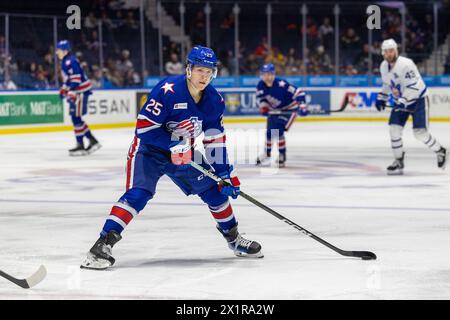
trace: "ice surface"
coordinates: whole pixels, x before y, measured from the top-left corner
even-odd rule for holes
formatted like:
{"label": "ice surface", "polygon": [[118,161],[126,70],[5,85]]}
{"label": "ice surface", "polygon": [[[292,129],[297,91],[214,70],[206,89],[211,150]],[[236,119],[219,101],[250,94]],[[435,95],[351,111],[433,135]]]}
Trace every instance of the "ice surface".
{"label": "ice surface", "polygon": [[[210,213],[196,196],[185,197],[169,179],[161,179],[155,197],[123,233],[124,239],[113,249],[117,261],[113,270],[101,272],[79,269],[79,264],[96,239],[111,206],[123,193],[125,182],[125,159],[134,129],[99,130],[95,132],[104,148],[89,157],[71,158],[66,151],[75,143],[71,132],[0,136],[0,269],[19,277],[27,277],[42,263],[48,268],[47,278],[32,290],[23,290],[0,278],[0,299],[112,299],[116,298],[173,299],[450,299],[450,173],[437,168],[435,155],[413,137],[409,123],[405,131],[406,167],[404,176],[386,177],[385,167],[392,162],[387,125],[381,122],[302,122],[295,124],[287,136],[288,163],[286,169],[258,168],[242,161],[247,156],[252,162],[256,156],[256,145],[264,142],[264,124],[227,124],[231,157],[236,159],[243,190],[320,237],[345,250],[370,250],[378,255],[378,261],[365,261],[341,256],[241,198],[232,202],[242,232],[263,245],[264,259],[248,260],[234,257],[217,231]],[[431,132],[441,143],[450,147],[450,123],[432,123]],[[243,143],[252,143],[246,152]]]}

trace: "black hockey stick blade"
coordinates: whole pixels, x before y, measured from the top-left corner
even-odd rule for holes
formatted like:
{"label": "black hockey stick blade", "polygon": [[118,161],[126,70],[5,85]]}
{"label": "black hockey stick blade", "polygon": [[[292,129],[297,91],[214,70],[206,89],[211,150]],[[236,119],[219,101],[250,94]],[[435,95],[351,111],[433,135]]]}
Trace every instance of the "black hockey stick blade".
{"label": "black hockey stick blade", "polygon": [[33,287],[40,283],[46,276],[47,272],[45,267],[42,264],[37,271],[32,275],[29,277],[25,279],[19,279],[15,278],[8,274],[0,270],[0,276],[1,276],[8,280],[25,289],[28,289]]}
{"label": "black hockey stick blade", "polygon": [[348,95],[345,95],[345,96],[341,104],[341,105],[340,109],[335,110],[331,110],[329,111],[330,113],[339,112],[343,112],[346,108],[349,102],[349,98]]}
{"label": "black hockey stick blade", "polygon": [[363,260],[375,260],[377,259],[377,255],[376,257],[375,253],[368,251],[342,251],[341,254],[345,256],[361,258]]}

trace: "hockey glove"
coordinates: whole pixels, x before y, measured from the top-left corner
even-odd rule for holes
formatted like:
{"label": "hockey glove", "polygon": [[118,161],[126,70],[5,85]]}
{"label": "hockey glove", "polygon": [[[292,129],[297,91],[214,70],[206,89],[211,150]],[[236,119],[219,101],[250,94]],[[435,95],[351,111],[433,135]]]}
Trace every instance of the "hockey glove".
{"label": "hockey glove", "polygon": [[299,112],[297,112],[301,115],[299,116],[306,116],[310,113],[309,112],[308,108],[306,104],[300,104],[299,108]]}
{"label": "hockey glove", "polygon": [[264,105],[260,107],[260,113],[264,116],[268,116],[269,111],[269,107]]}
{"label": "hockey glove", "polygon": [[192,159],[192,147],[188,139],[182,139],[184,140],[172,142],[169,146],[169,148],[171,152],[171,160],[173,164],[178,165],[189,165]]}
{"label": "hockey glove", "polygon": [[59,89],[59,93],[60,99],[62,99],[66,96],[68,92],[68,88],[64,85]]}
{"label": "hockey glove", "polygon": [[223,183],[219,183],[218,187],[220,192],[225,195],[230,196],[234,199],[238,197],[240,190],[240,182],[234,171],[234,167],[231,165],[228,172],[219,173],[218,176],[222,178],[223,180],[229,184],[230,185],[224,185]]}
{"label": "hockey glove", "polygon": [[400,97],[395,104],[393,108],[393,111],[413,112],[414,112],[414,105],[410,107],[407,107],[406,104],[406,99],[401,97]]}
{"label": "hockey glove", "polygon": [[386,96],[382,95],[384,94],[379,93],[377,96],[377,98],[375,104],[376,109],[381,112],[382,111],[385,109],[386,105]]}
{"label": "hockey glove", "polygon": [[77,98],[75,93],[72,91],[68,91],[66,95],[66,98],[69,103],[74,103],[76,102],[76,98]]}
{"label": "hockey glove", "polygon": [[306,98],[304,92],[303,92],[295,98],[296,102],[298,102],[300,105],[305,104],[306,104]]}

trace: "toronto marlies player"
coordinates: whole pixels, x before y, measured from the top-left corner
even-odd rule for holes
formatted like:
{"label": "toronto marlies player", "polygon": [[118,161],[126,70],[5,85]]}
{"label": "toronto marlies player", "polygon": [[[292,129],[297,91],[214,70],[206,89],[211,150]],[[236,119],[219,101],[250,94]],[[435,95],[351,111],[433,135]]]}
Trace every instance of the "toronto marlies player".
{"label": "toronto marlies player", "polygon": [[391,145],[395,159],[393,163],[387,168],[387,175],[403,175],[405,153],[403,147],[402,137],[403,129],[410,115],[412,116],[414,136],[437,154],[437,164],[439,168],[444,169],[448,158],[448,152],[428,131],[429,100],[426,86],[416,66],[412,60],[398,55],[397,45],[394,39],[387,39],[382,44],[382,52],[384,60],[381,64],[380,70],[382,79],[382,91],[378,94],[376,102],[376,107],[380,112],[385,108],[390,93],[394,97],[395,103],[391,112],[389,121],[390,131]]}
{"label": "toronto marlies player", "polygon": [[284,167],[286,160],[286,147],[285,132],[287,132],[295,120],[298,113],[302,116],[306,116],[309,113],[305,103],[305,92],[300,89],[295,87],[287,82],[286,80],[275,77],[275,66],[272,64],[265,64],[260,69],[260,75],[261,79],[257,86],[256,98],[262,115],[267,116],[266,141],[265,152],[257,158],[256,164],[260,165],[271,157],[273,143],[278,140],[279,157],[277,162],[279,167]]}
{"label": "toronto marlies player", "polygon": [[[229,247],[237,256],[262,258],[260,243],[243,238],[238,231],[238,225],[228,198],[236,198],[240,190],[240,182],[233,172],[233,166],[228,163],[225,132],[223,125],[224,99],[210,84],[217,73],[217,60],[213,49],[197,46],[188,54],[186,74],[163,79],[153,88],[137,119],[135,136],[128,153],[127,168],[126,191],[113,207],[104,225],[99,238],[80,267],[91,269],[106,269],[116,262],[111,253],[112,247],[122,238],[121,233],[130,222],[145,206],[149,200],[153,198],[158,180],[165,174],[187,195],[196,194],[207,205],[217,224],[217,229],[225,238]],[[221,185],[199,172],[188,164],[192,160],[211,170],[231,184],[227,186]],[[195,148],[194,141],[204,131],[203,145],[205,149],[205,157]]]}
{"label": "toronto marlies player", "polygon": [[[71,46],[68,40],[62,40],[57,43],[56,50],[56,54],[61,61],[61,68],[64,81],[59,91],[61,99],[66,99],[69,104],[69,112],[73,123],[76,140],[76,147],[68,151],[71,156],[80,156],[89,154],[99,149],[101,146],[91,132],[87,124],[83,121],[82,116],[87,113],[89,95],[90,97],[91,93],[92,84],[81,67],[77,58],[71,54]],[[85,149],[83,139],[85,137],[89,140],[89,144]]]}

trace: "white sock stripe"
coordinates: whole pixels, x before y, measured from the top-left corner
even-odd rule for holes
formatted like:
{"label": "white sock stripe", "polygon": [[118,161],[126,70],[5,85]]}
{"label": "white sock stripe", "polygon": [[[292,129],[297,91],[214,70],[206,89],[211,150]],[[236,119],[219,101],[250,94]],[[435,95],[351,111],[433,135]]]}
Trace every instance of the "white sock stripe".
{"label": "white sock stripe", "polygon": [[122,220],[118,217],[113,215],[109,215],[111,216],[108,216],[107,220],[111,220],[117,223],[123,227],[125,229],[127,226],[127,224]]}
{"label": "white sock stripe", "polygon": [[225,203],[218,206],[209,206],[210,211],[214,213],[220,212],[225,210],[230,204],[228,200]]}
{"label": "white sock stripe", "polygon": [[222,223],[227,222],[233,219],[234,218],[234,214],[231,214],[230,216],[224,219],[215,219],[218,223]]}
{"label": "white sock stripe", "polygon": [[118,202],[114,204],[114,206],[119,207],[127,211],[135,217],[138,213],[138,212],[133,208],[132,207],[120,202]]}

